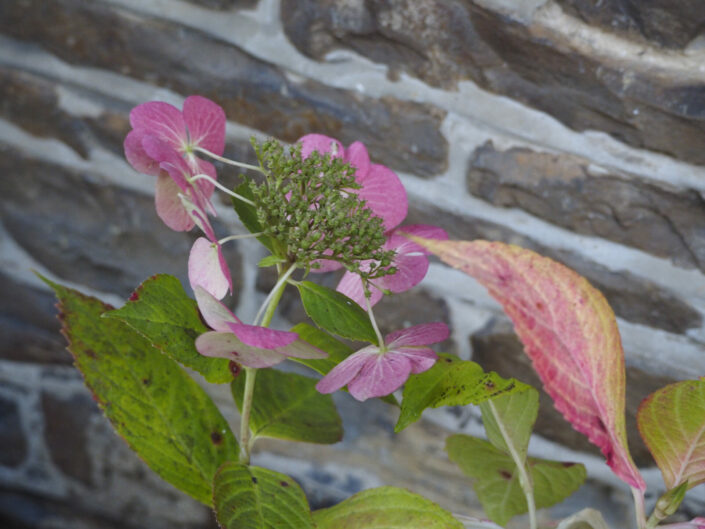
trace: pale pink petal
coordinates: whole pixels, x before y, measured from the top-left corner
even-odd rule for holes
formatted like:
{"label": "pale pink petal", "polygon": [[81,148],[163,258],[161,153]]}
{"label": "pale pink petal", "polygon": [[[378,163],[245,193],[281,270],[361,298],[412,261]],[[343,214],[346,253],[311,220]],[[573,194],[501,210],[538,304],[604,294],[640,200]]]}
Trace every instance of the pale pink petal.
{"label": "pale pink petal", "polygon": [[689,523],[695,524],[693,525],[697,529],[705,529],[705,517],[698,517],[694,519]]}
{"label": "pale pink petal", "polygon": [[242,323],[239,319],[222,303],[200,286],[193,288],[199,310],[207,325],[216,331],[225,332],[230,332],[230,328],[228,327],[228,323]]}
{"label": "pale pink petal", "polygon": [[375,216],[382,218],[385,231],[389,231],[401,223],[407,215],[408,209],[408,201],[405,189],[397,175],[387,167],[373,163],[365,174],[359,174],[355,179],[363,188],[355,190],[359,197],[367,201],[367,206]]}
{"label": "pale pink petal", "polygon": [[356,141],[346,148],[343,157],[346,162],[356,168],[356,176],[367,174],[370,169],[370,159],[366,148],[363,143]]}
{"label": "pale pink petal", "polygon": [[425,371],[429,369],[434,365],[438,358],[437,354],[430,347],[418,346],[402,346],[389,351],[387,355],[396,354],[400,354],[408,358],[411,363],[411,372],[417,374]]}
{"label": "pale pink petal", "polygon": [[239,323],[227,323],[229,329],[241,341],[246,345],[258,348],[271,350],[285,347],[298,339],[298,334],[291,332],[272,329],[264,327]]}
{"label": "pale pink petal", "polygon": [[187,180],[191,176],[191,172],[183,158],[168,144],[154,136],[147,135],[142,138],[142,145],[146,153],[153,159],[158,161],[161,169],[167,171],[172,178],[183,192],[189,192],[191,187]]}
{"label": "pale pink petal", "polygon": [[340,389],[356,377],[364,365],[369,361],[374,362],[375,357],[379,354],[379,348],[372,346],[368,346],[349,356],[336,366],[317,383],[316,388],[320,393],[331,393]]}
{"label": "pale pink petal", "polygon": [[449,334],[448,326],[444,323],[438,322],[433,323],[422,324],[392,332],[385,337],[385,342],[389,349],[395,349],[406,346],[415,346],[428,345],[440,342],[448,338]]}
{"label": "pale pink petal", "polygon": [[232,283],[228,267],[222,257],[221,248],[217,243],[213,243],[200,236],[194,243],[189,255],[188,264],[188,274],[190,283],[192,288],[199,286],[211,294],[217,299],[222,299],[230,288],[232,291]]}
{"label": "pale pink petal", "polygon": [[157,176],[160,170],[158,162],[153,159],[147,154],[142,145],[142,141],[146,133],[141,130],[131,130],[125,138],[123,146],[126,158],[133,168],[138,172],[149,175]]}
{"label": "pale pink petal", "polygon": [[329,357],[327,353],[300,339],[297,340],[283,348],[277,350],[286,356],[305,359],[320,359]]}
{"label": "pale pink petal", "polygon": [[[205,174],[217,181],[217,173],[215,168],[212,163],[199,158],[195,158],[196,165],[193,169],[196,174]],[[215,187],[215,184],[205,179],[200,179],[195,183],[205,199],[210,199],[214,191]],[[209,214],[215,215],[214,211]]]}
{"label": "pale pink petal", "polygon": [[431,225],[417,224],[419,225],[411,225],[401,226],[395,230],[390,235],[390,244],[394,247],[398,248],[398,252],[407,254],[414,253],[418,253],[426,255],[431,255],[428,250],[403,235],[408,234],[428,239],[441,240],[448,240],[449,237],[446,231],[439,227]]}
{"label": "pale pink petal", "polygon": [[[336,288],[337,291],[349,297],[364,309],[367,310],[362,280],[358,274],[346,271]],[[382,299],[383,293],[373,285],[370,285],[370,305],[373,306]],[[372,280],[373,284],[379,280]]]}
{"label": "pale pink petal", "polygon": [[353,397],[361,402],[369,398],[385,396],[395,391],[407,380],[411,372],[411,362],[407,357],[400,355],[380,354],[364,364],[355,378],[348,383],[348,390]]}
{"label": "pale pink petal", "polygon": [[148,102],[139,105],[130,111],[130,122],[134,130],[143,130],[170,144],[174,149],[182,150],[187,140],[186,126],[181,111],[172,105],[162,102]]}
{"label": "pale pink petal", "polygon": [[211,242],[217,242],[216,236],[207,216],[202,209],[195,205],[191,199],[184,194],[180,194],[179,197],[185,210],[194,223],[206,236]]}
{"label": "pale pink petal", "polygon": [[273,366],[283,361],[286,357],[275,350],[270,350],[251,347],[244,344],[233,334],[229,332],[208,332],[199,336],[194,343],[199,353],[205,356],[225,358],[233,360],[246,367],[259,368],[264,368]]}
{"label": "pale pink petal", "polygon": [[317,151],[321,154],[331,153],[333,158],[339,158],[343,157],[344,151],[343,145],[337,140],[321,134],[308,134],[298,139],[297,142],[302,144],[301,154],[304,159],[308,157],[312,151]]}
{"label": "pale pink petal", "polygon": [[218,155],[222,155],[224,150],[226,117],[222,108],[212,101],[201,96],[190,96],[183,103],[183,116],[189,135],[189,144],[199,146]]}
{"label": "pale pink petal", "polygon": [[195,225],[184,208],[179,197],[182,191],[166,171],[161,171],[158,177],[155,192],[155,203],[157,214],[167,226],[176,231],[188,231]]}

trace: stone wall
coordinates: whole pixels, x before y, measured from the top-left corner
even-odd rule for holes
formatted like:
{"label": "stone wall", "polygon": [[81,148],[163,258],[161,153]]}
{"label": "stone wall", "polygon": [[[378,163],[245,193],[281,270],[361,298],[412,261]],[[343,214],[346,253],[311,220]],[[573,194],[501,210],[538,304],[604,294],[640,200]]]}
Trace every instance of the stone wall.
{"label": "stone wall", "polygon": [[[705,375],[705,36],[700,35],[705,17],[700,0],[604,0],[599,7],[589,0],[3,0],[0,13],[0,325],[0,526],[11,528],[214,528],[211,513],[161,482],[112,432],[85,390],[59,335],[52,296],[29,270],[33,269],[118,304],[148,275],[167,271],[185,280],[185,256],[194,235],[170,232],[153,213],[153,181],[132,171],[121,155],[130,107],[157,98],[179,105],[186,95],[198,93],[216,100],[228,113],[228,154],[248,160],[248,137],[273,135],[289,142],[308,132],[322,132],[349,143],[359,138],[367,144],[374,159],[397,170],[407,187],[412,205],[407,221],[440,224],[455,238],[501,240],[531,248],[573,267],[604,292],[616,312],[626,349],[628,419],[632,429],[639,400],[667,382]],[[360,405],[339,394],[346,430],[345,442],[329,447],[262,442],[255,462],[290,473],[304,486],[314,506],[328,505],[366,487],[387,484],[407,486],[458,512],[472,513],[478,506],[467,483],[443,454],[443,439],[451,432],[481,432],[475,410],[435,409],[398,437],[391,435],[395,412],[379,402]],[[505,317],[495,302],[470,279],[435,262],[422,289],[383,302],[379,312],[385,329],[436,319],[448,322],[454,331],[445,349],[531,383],[538,384]],[[630,527],[629,497],[592,448],[564,422],[544,396],[532,454],[583,461],[593,478],[568,504],[552,510],[558,517],[593,502],[605,509],[614,527]],[[273,280],[255,267],[262,254],[256,244],[242,240],[229,253],[237,288],[233,303],[244,319],[253,316]],[[661,477],[636,434],[629,443],[655,495]],[[705,513],[705,494],[695,489],[683,509],[683,516]],[[302,318],[300,304],[285,298],[281,325]],[[217,230],[238,230],[236,220],[223,200]],[[224,387],[212,390],[228,417],[237,418]]]}

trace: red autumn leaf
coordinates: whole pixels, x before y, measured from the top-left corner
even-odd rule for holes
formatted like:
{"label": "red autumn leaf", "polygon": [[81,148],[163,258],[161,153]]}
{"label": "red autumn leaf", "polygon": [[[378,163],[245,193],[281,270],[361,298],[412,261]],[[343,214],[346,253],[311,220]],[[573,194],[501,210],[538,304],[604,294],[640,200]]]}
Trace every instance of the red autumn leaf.
{"label": "red autumn leaf", "polygon": [[517,246],[485,241],[441,241],[413,238],[420,244],[452,266],[461,270],[479,281],[501,305],[513,322],[517,333],[555,406],[574,427],[600,448],[613,472],[632,487],[644,490],[645,484],[630,455],[627,444],[624,412],[625,404],[625,374],[622,344],[613,311],[601,293],[589,284],[586,279],[559,263]]}

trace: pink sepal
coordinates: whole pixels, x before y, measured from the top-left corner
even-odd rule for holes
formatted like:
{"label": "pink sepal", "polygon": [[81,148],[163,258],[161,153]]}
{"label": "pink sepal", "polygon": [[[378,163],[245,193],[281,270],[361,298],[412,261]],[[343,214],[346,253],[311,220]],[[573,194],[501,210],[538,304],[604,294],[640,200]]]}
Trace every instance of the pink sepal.
{"label": "pink sepal", "polygon": [[276,349],[285,347],[298,339],[298,334],[287,331],[282,331],[258,326],[239,323],[227,323],[229,330],[239,338],[244,344],[254,347],[265,349]]}
{"label": "pink sepal", "polygon": [[195,241],[190,253],[188,263],[188,276],[192,288],[199,286],[211,294],[217,299],[222,299],[228,291],[232,291],[232,281],[229,269],[222,253],[221,247],[216,243],[211,242],[205,238],[201,237]]}
{"label": "pink sepal", "polygon": [[201,96],[194,95],[185,99],[183,106],[183,117],[189,134],[189,144],[199,146],[217,155],[222,155],[224,151],[226,122],[226,116],[223,108],[210,100]]}
{"label": "pink sepal", "polygon": [[217,331],[224,332],[230,332],[229,323],[242,323],[225,305],[200,286],[196,286],[193,290],[196,298],[197,304],[203,318],[208,326]]}
{"label": "pink sepal", "polygon": [[194,222],[189,216],[183,206],[179,195],[183,192],[166,171],[161,171],[157,178],[157,182],[155,190],[155,205],[157,214],[168,227],[176,231],[188,231],[194,226]]}

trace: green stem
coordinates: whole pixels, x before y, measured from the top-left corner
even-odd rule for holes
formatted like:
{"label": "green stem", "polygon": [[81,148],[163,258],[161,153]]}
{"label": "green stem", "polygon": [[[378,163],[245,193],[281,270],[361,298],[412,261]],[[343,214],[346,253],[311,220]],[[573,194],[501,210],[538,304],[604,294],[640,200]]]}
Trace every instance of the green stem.
{"label": "green stem", "polygon": [[638,529],[644,529],[649,526],[647,526],[645,511],[644,498],[643,492],[638,489],[631,487],[631,489],[634,501],[635,509],[636,522]]}
{"label": "green stem", "polygon": [[526,461],[521,458],[518,453],[509,434],[506,430],[503,422],[492,400],[488,400],[487,403],[490,410],[494,417],[501,434],[509,450],[511,456],[517,468],[519,475],[519,481],[527,502],[530,525],[530,529],[537,529],[536,509],[532,483],[526,468]]}
{"label": "green stem", "polygon": [[193,183],[199,180],[204,179],[212,183],[216,187],[227,194],[248,204],[252,206],[257,206],[254,202],[236,193],[231,191],[224,186],[208,175],[203,174],[199,174],[189,178],[188,181],[189,183]]}
{"label": "green stem", "polygon": [[238,167],[253,170],[265,174],[265,171],[261,167],[241,162],[239,162],[217,155],[201,147],[195,146],[193,149],[221,162],[226,164]]}
{"label": "green stem", "polygon": [[386,345],[379,329],[375,318],[372,309],[369,296],[366,295],[365,298],[367,308],[367,312],[371,323],[376,334],[378,340],[378,344],[380,348],[385,349]]}

